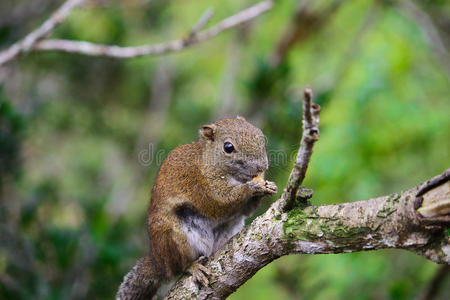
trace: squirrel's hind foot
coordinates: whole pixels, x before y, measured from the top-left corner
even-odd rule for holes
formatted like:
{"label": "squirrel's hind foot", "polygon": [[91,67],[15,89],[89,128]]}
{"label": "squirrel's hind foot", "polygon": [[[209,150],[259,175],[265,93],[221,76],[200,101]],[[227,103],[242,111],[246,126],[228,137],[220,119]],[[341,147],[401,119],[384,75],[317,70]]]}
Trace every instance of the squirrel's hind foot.
{"label": "squirrel's hind foot", "polygon": [[210,273],[209,269],[204,266],[204,263],[206,263],[207,259],[206,257],[202,256],[197,259],[199,260],[194,261],[191,265],[186,271],[188,274],[192,275],[192,277],[195,283],[200,285],[201,286],[208,286],[209,282],[208,278],[206,277],[211,274]]}

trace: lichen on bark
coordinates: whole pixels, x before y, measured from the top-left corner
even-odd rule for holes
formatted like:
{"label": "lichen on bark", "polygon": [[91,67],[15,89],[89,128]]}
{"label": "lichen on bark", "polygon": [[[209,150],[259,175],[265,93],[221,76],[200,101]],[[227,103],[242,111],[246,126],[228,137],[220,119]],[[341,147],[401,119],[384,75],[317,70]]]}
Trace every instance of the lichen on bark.
{"label": "lichen on bark", "polygon": [[186,277],[174,287],[168,298],[177,299],[194,296],[198,299],[224,299],[263,267],[280,256],[291,254],[311,254],[353,252],[386,248],[395,248],[409,250],[437,263],[450,264],[450,238],[447,225],[424,225],[419,217],[414,204],[418,192],[424,183],[409,190],[391,195],[360,201],[332,205],[296,207],[288,211],[280,210],[281,204],[276,202],[261,216],[257,218],[210,259],[206,265],[211,271],[210,278],[210,286],[199,289]]}
{"label": "lichen on bark", "polygon": [[360,226],[337,217],[325,217],[318,214],[318,207],[311,206],[305,209],[296,208],[287,213],[287,218],[283,225],[284,238],[289,241],[303,240],[312,242],[321,241],[326,241],[339,242],[339,244],[347,244],[356,242],[364,236],[373,231],[373,229],[368,226]]}

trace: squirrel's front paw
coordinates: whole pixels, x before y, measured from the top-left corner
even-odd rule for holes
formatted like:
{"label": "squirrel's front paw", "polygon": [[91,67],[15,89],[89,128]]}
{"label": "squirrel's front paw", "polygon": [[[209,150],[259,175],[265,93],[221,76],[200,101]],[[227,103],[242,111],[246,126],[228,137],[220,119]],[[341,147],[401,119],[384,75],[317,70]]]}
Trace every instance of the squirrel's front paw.
{"label": "squirrel's front paw", "polygon": [[271,181],[265,181],[265,185],[267,192],[267,194],[271,194],[270,195],[278,193],[277,192],[277,187],[275,183]]}
{"label": "squirrel's front paw", "polygon": [[275,183],[270,181],[264,181],[250,181],[247,183],[255,196],[272,195],[277,193],[277,187]]}
{"label": "squirrel's front paw", "polygon": [[193,279],[195,283],[199,284],[202,286],[208,286],[209,282],[207,275],[210,275],[209,269],[202,265],[206,262],[207,258],[202,256],[197,259],[199,260],[194,261],[191,265],[186,271],[189,274],[191,274]]}

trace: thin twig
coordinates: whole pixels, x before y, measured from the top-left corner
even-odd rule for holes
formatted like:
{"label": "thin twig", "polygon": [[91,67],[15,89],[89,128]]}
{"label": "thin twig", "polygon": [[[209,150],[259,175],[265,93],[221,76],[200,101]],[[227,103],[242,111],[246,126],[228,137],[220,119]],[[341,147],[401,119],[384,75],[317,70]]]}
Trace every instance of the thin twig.
{"label": "thin twig", "polygon": [[[195,33],[194,29],[193,34],[188,39],[184,38],[170,41],[158,44],[129,47],[124,47],[113,45],[107,45],[99,44],[83,41],[77,41],[58,39],[50,39],[39,41],[28,50],[33,51],[60,51],[95,56],[105,56],[117,58],[129,58],[147,55],[159,55],[182,50],[189,47],[205,41],[214,37],[220,33],[231,28],[251,20],[273,7],[273,0],[265,0],[239,12],[221,21],[211,28]],[[0,65],[12,59],[23,51],[23,47],[19,43],[16,47],[20,48],[12,55],[8,55],[2,61],[0,58]],[[197,27],[202,27],[200,21]],[[11,51],[8,48],[5,52]],[[202,20],[207,20],[207,16]]]}
{"label": "thin twig", "polygon": [[30,33],[23,39],[17,42],[4,51],[0,52],[0,66],[7,62],[11,60],[20,54],[24,52],[31,51],[34,45],[53,31],[57,25],[64,21],[70,13],[72,9],[82,4],[85,0],[67,0],[64,4],[57,9],[42,25],[35,30]]}
{"label": "thin twig", "polygon": [[292,208],[296,198],[296,194],[305,177],[306,172],[313,150],[314,143],[319,139],[319,129],[318,125],[319,121],[320,106],[316,104],[312,103],[312,90],[309,88],[305,88],[304,92],[303,107],[303,119],[302,136],[300,148],[298,152],[296,161],[291,173],[286,187],[283,193],[281,202],[282,210],[288,210]]}
{"label": "thin twig", "polygon": [[213,15],[214,14],[214,10],[212,8],[208,8],[202,15],[201,17],[197,23],[192,29],[189,35],[190,37],[196,35],[209,21]]}

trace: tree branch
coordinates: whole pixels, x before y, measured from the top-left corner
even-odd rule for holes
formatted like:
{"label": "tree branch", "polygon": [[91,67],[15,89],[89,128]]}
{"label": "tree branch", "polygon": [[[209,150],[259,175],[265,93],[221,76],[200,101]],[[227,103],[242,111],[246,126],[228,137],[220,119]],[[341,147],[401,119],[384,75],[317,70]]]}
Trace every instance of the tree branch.
{"label": "tree branch", "polygon": [[44,38],[52,32],[55,28],[58,25],[65,20],[72,10],[74,8],[82,4],[85,0],[68,0],[58,9],[39,27],[35,30],[28,34],[25,38],[14,44],[4,51],[0,52],[0,66],[7,62],[11,60],[20,54],[26,52],[31,51],[33,46],[40,40]]}
{"label": "tree branch", "polygon": [[196,35],[209,21],[213,15],[214,14],[214,10],[210,8],[209,7],[203,14],[195,26],[193,27],[189,36],[188,39],[191,37]]}
{"label": "tree branch", "polygon": [[312,154],[314,145],[319,137],[319,129],[318,125],[319,121],[320,106],[316,104],[312,103],[312,91],[309,87],[304,90],[303,109],[303,120],[301,144],[298,153],[296,161],[292,170],[286,187],[283,192],[280,202],[283,210],[288,210],[292,208],[296,199],[298,188],[302,183],[305,177],[307,168]]}
{"label": "tree branch", "polygon": [[[421,222],[415,207],[416,194],[427,182],[406,191],[363,201],[335,205],[311,206],[304,209],[295,208],[288,212],[281,212],[279,203],[274,203],[265,214],[257,218],[245,229],[231,240],[209,260],[206,266],[211,272],[209,277],[210,285],[200,289],[193,283],[191,277],[185,276],[173,287],[167,299],[181,299],[193,297],[197,299],[224,299],[249,279],[261,268],[281,256],[292,254],[309,254],[342,253],[389,248],[405,249],[423,256],[437,263],[450,264],[450,237],[445,230],[449,224],[430,227]],[[441,175],[448,182],[450,175],[450,169]]]}
{"label": "tree branch", "polygon": [[[204,26],[211,16],[212,11],[207,11],[186,38],[182,38],[158,44],[129,47],[124,47],[113,45],[107,45],[99,44],[83,41],[78,41],[59,39],[52,39],[40,40],[45,35],[51,32],[68,14],[72,8],[84,1],[82,0],[68,0],[56,13],[39,28],[35,31],[29,34],[26,38],[0,53],[0,66],[24,52],[31,51],[58,51],[83,54],[93,56],[104,56],[116,58],[130,58],[148,55],[161,55],[182,50],[210,39],[224,31],[249,21],[255,18],[273,7],[273,0],[265,0],[239,12],[225,19],[208,29],[199,31]],[[42,32],[41,27],[46,27],[45,34],[41,34]]]}

